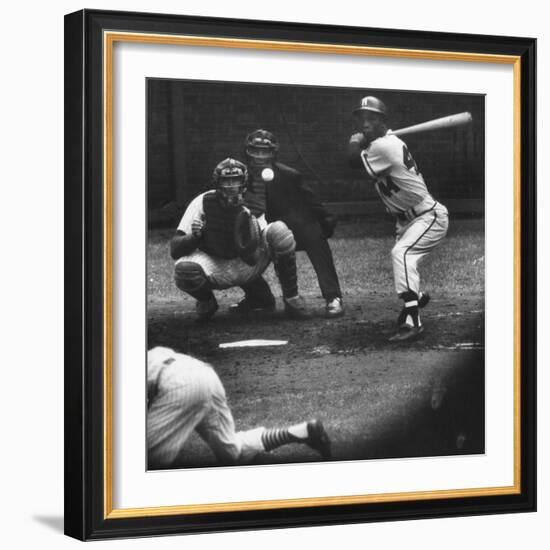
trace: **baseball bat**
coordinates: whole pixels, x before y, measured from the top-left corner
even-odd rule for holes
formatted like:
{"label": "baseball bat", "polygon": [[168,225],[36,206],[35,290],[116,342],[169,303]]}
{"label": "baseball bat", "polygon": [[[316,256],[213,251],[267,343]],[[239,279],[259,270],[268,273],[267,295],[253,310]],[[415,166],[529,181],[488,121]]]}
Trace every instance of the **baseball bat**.
{"label": "baseball bat", "polygon": [[390,132],[392,134],[398,136],[415,133],[430,131],[448,128],[455,127],[471,123],[472,119],[472,116],[470,112],[464,112],[455,114],[417,124]]}

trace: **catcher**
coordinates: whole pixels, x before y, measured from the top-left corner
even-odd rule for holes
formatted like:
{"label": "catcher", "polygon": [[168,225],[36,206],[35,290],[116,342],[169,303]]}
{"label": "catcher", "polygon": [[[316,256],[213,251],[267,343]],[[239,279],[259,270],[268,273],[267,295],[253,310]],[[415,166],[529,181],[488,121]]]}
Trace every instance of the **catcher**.
{"label": "catcher", "polygon": [[201,194],[191,201],[180,222],[170,247],[171,255],[175,262],[175,282],[178,288],[195,298],[198,320],[206,320],[212,317],[219,308],[213,290],[246,285],[259,278],[272,260],[281,285],[285,312],[290,318],[301,319],[309,316],[305,303],[298,291],[294,236],[285,223],[278,221],[268,224],[263,216],[257,219],[243,206],[244,196],[248,182],[247,166],[236,160],[228,158],[218,164],[213,173],[213,190]]}

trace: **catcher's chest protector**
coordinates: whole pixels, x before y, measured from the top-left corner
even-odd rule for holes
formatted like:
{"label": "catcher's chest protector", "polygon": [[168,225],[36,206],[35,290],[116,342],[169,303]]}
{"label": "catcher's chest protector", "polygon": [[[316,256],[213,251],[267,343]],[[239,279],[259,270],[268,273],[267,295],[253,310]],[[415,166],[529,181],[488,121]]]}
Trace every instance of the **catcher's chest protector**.
{"label": "catcher's chest protector", "polygon": [[214,257],[229,259],[236,258],[238,254],[234,241],[233,235],[236,216],[241,211],[242,207],[234,208],[225,208],[221,206],[218,199],[214,193],[203,196],[203,207],[205,218],[205,222],[202,241],[199,247],[201,250]]}
{"label": "catcher's chest protector", "polygon": [[249,188],[244,197],[246,205],[254,216],[258,218],[259,217],[266,212],[266,183],[260,178],[256,179],[251,177]]}

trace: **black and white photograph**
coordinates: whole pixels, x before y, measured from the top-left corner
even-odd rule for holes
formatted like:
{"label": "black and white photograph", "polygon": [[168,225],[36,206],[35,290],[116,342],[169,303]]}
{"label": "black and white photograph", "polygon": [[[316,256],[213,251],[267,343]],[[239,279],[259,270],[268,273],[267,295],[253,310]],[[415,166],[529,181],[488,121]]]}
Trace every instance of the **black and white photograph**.
{"label": "black and white photograph", "polygon": [[485,450],[485,96],[480,94],[152,78],[146,80],[147,300],[147,466],[150,470],[484,454]]}
{"label": "black and white photograph", "polygon": [[[395,9],[386,25],[377,15],[338,22],[339,10],[325,7],[329,19],[291,19],[295,5],[278,19],[263,19],[224,4],[225,14],[214,14],[201,4],[196,14],[78,9],[64,18],[64,153],[65,305],[64,360],[64,533],[79,540],[231,532],[268,529],[271,547],[294,546],[295,534],[276,541],[275,530],[304,527],[338,533],[347,524],[369,523],[357,538],[379,546],[398,533],[404,545],[464,545],[464,534],[481,546],[523,540],[513,527],[513,516],[537,510],[537,318],[544,314],[537,306],[537,65],[537,42],[513,27],[443,20],[430,28],[412,11]],[[407,526],[431,521],[428,539]],[[26,204],[13,203],[15,213]]]}

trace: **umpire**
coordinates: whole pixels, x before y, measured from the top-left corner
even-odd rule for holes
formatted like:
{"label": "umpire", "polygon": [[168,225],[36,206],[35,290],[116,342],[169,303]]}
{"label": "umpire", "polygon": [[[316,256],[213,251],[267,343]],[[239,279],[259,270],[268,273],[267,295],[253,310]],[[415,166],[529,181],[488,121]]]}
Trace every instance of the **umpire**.
{"label": "umpire", "polygon": [[[249,185],[244,198],[245,204],[257,218],[265,214],[267,222],[282,221],[293,231],[298,249],[306,252],[316,273],[321,291],[326,303],[326,316],[337,317],[344,313],[342,294],[334,264],[332,253],[327,240],[334,233],[336,219],[326,211],[315,192],[304,180],[300,173],[292,168],[276,161],[279,147],[277,137],[272,133],[263,129],[258,129],[248,135],[245,144],[245,150],[249,173]],[[275,302],[274,297],[265,280],[261,277],[241,288],[245,291],[245,298],[233,307],[234,311],[242,313],[273,309]]]}

